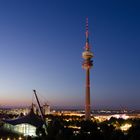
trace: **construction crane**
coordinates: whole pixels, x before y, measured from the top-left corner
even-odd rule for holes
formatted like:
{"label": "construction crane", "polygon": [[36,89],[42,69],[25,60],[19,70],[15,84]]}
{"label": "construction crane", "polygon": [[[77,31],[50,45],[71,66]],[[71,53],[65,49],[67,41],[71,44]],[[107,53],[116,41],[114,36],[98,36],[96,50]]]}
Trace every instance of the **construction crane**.
{"label": "construction crane", "polygon": [[41,114],[41,117],[44,123],[46,131],[46,135],[47,133],[47,124],[45,120],[44,114],[43,113],[42,108],[39,101],[36,91],[37,90],[33,90],[37,103]]}

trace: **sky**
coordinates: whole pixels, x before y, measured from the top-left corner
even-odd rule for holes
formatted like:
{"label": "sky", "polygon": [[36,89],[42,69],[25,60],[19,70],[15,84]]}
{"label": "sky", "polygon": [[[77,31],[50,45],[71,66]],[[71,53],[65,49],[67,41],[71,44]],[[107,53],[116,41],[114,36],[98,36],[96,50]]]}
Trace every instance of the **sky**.
{"label": "sky", "polygon": [[91,103],[92,109],[140,109],[140,36],[140,4],[139,0],[58,0],[1,0],[0,3],[0,106],[13,105],[29,105],[35,100],[33,96],[33,89],[36,89],[40,100],[44,102],[46,101],[53,107],[76,108],[84,108],[85,88],[85,72],[82,68],[82,52],[84,51],[85,41],[85,26],[86,16],[89,20],[89,38],[92,52],[95,54],[93,59],[94,65],[91,71]]}

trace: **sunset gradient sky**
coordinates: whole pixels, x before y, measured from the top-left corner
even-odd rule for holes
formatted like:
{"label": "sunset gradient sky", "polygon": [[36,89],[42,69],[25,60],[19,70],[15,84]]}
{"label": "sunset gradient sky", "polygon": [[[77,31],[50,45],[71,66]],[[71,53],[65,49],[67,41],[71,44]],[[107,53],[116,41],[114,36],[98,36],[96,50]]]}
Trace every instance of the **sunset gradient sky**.
{"label": "sunset gradient sky", "polygon": [[58,0],[1,0],[0,3],[0,105],[29,105],[32,101],[32,89],[36,89],[41,96],[45,97],[51,106],[74,107],[80,107],[84,108],[85,86],[85,71],[81,68],[82,60],[81,54],[85,44],[85,20],[87,16],[89,20],[90,43],[95,56],[94,61],[94,66],[91,70],[91,99],[92,109],[103,108],[132,109],[140,109],[140,8],[140,4],[139,0]]}

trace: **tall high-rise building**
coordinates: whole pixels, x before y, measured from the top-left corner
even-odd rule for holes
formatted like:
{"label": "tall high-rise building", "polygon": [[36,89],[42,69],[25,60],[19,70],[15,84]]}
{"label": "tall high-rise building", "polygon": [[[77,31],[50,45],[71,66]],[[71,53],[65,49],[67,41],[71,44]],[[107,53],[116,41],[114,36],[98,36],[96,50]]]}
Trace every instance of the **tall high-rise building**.
{"label": "tall high-rise building", "polygon": [[89,43],[89,38],[88,23],[88,18],[86,18],[86,42],[85,46],[84,50],[85,49],[83,53],[82,52],[82,56],[84,60],[82,66],[85,70],[86,72],[86,88],[85,103],[85,120],[90,120],[90,115],[91,111],[90,106],[90,69],[93,65],[93,61],[91,59],[93,56],[93,52],[92,54],[91,49]]}
{"label": "tall high-rise building", "polygon": [[50,106],[46,103],[45,103],[42,108],[43,110],[43,114],[46,115],[50,114]]}

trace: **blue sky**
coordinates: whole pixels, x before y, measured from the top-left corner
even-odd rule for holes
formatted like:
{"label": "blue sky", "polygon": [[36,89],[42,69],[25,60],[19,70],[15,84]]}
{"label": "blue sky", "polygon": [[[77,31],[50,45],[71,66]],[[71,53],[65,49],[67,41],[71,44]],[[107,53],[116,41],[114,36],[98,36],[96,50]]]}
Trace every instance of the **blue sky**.
{"label": "blue sky", "polygon": [[31,104],[32,100],[32,89],[36,89],[41,95],[47,99],[51,106],[57,106],[70,107],[74,106],[84,108],[85,86],[85,71],[81,68],[82,60],[81,54],[85,44],[85,20],[87,16],[89,20],[90,43],[95,56],[94,61],[94,66],[91,70],[91,103],[93,109],[101,108],[134,109],[139,109],[140,107],[139,101],[140,97],[140,26],[140,10],[139,8],[140,4],[138,0],[78,0],[11,0],[2,0],[0,3],[0,67],[0,104],[5,105],[18,105]]}

